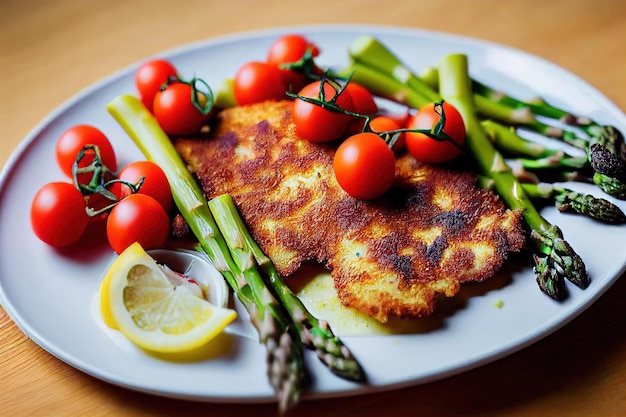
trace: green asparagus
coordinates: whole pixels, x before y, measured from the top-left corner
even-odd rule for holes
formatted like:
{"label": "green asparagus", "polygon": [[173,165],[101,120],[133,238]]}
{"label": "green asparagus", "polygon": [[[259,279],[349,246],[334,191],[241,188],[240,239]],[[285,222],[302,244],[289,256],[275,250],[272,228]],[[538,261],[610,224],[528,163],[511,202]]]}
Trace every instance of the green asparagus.
{"label": "green asparagus", "polygon": [[295,329],[305,347],[314,351],[319,359],[334,373],[339,376],[347,379],[361,382],[365,380],[365,375],[361,367],[349,350],[338,337],[334,335],[328,323],[317,319],[306,308],[301,301],[282,280],[270,258],[266,256],[246,228],[230,195],[224,194],[213,199],[209,202],[209,206],[226,240],[234,242],[252,254],[255,260],[265,275],[276,295],[280,300],[294,322]]}
{"label": "green asparagus", "polygon": [[407,83],[392,77],[381,76],[380,72],[374,68],[355,62],[348,68],[342,71],[339,75],[345,78],[350,78],[351,81],[362,85],[375,95],[415,108],[418,108],[424,105],[432,102],[428,97],[410,87]]}
{"label": "green asparagus", "polygon": [[306,373],[304,367],[303,348],[298,338],[293,336],[289,327],[289,321],[282,311],[278,302],[264,284],[262,276],[256,268],[251,254],[240,250],[233,259],[225,240],[218,227],[201,190],[195,180],[189,172],[168,137],[163,131],[156,120],[135,96],[123,95],[112,100],[107,107],[110,113],[123,128],[148,159],[158,164],[164,171],[170,184],[176,205],[198,240],[200,246],[223,276],[248,312],[251,320],[258,332],[260,342],[264,344],[267,350],[269,380],[276,393],[280,412],[282,413],[297,405],[306,382]]}
{"label": "green asparagus", "polygon": [[[608,200],[551,183],[541,182],[521,182],[523,190],[531,200],[546,200],[554,202],[557,209],[562,212],[570,212],[586,216],[605,223],[612,224],[622,224],[626,223],[626,215],[619,207]],[[491,178],[480,175],[477,178],[478,183],[481,188],[494,190],[494,182]]]}
{"label": "green asparagus", "polygon": [[626,183],[620,181],[612,177],[597,172],[593,174],[592,181],[600,188],[608,194],[620,199],[626,200]]}
{"label": "green asparagus", "polygon": [[451,54],[444,58],[439,69],[439,83],[441,96],[456,107],[462,115],[466,125],[468,147],[482,174],[493,179],[495,189],[512,210],[521,210],[526,222],[531,231],[531,240],[536,246],[533,256],[535,263],[535,271],[539,287],[552,298],[561,299],[564,295],[564,280],[567,279],[582,289],[589,285],[589,278],[584,263],[580,257],[563,238],[562,231],[542,217],[501,155],[486,136],[476,115],[467,65],[467,57],[462,54]]}
{"label": "green asparagus", "polygon": [[492,120],[482,120],[481,125],[485,133],[497,149],[508,156],[512,156],[517,157],[516,160],[521,163],[524,168],[532,170],[564,168],[566,170],[586,168],[589,165],[586,156],[571,156],[561,149],[557,149],[549,148],[537,142],[531,141],[519,136],[514,127],[510,126],[506,126]]}
{"label": "green asparagus", "polygon": [[572,212],[588,216],[595,219],[606,223],[615,224],[622,224],[626,222],[626,216],[620,208],[606,199],[595,197],[592,195],[579,192],[560,186],[554,184],[544,183],[532,184],[528,183],[523,185],[524,191],[528,194],[531,199],[540,198],[553,200],[556,204],[558,210],[564,212]]}
{"label": "green asparagus", "polygon": [[516,156],[522,156],[535,159],[550,157],[570,157],[561,149],[550,148],[538,142],[529,140],[521,137],[513,126],[505,125],[490,119],[481,120],[481,125],[488,137],[498,149],[505,153]]}

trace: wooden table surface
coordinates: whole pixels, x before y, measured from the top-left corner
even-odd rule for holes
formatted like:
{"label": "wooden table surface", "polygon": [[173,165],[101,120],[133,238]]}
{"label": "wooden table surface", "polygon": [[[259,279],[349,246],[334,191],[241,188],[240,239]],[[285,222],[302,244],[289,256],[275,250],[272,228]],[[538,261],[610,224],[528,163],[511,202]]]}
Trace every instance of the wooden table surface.
{"label": "wooden table surface", "polygon": [[[178,45],[233,32],[297,24],[358,23],[405,26],[449,32],[505,44],[543,57],[583,78],[622,108],[626,109],[626,4],[623,0],[520,0],[516,1],[364,0],[307,2],[292,0],[165,1],[89,0],[2,0],[0,34],[2,73],[0,80],[0,163],[3,167],[14,149],[38,122],[64,101],[97,80],[144,57]],[[429,384],[365,396],[304,402],[294,414],[303,416],[380,415],[477,416],[608,416],[626,415],[626,277],[624,277],[589,309],[556,333],[513,355],[470,372]],[[23,334],[0,307],[0,416],[96,415],[163,416],[175,415],[264,416],[277,413],[274,404],[254,405],[204,404],[155,397],[119,388],[79,372],[44,351]]]}

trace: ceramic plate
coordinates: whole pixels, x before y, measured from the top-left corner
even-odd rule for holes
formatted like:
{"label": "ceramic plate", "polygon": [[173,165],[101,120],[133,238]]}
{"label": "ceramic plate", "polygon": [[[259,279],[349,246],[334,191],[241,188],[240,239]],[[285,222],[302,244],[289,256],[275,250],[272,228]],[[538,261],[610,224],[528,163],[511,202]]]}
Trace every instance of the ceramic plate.
{"label": "ceramic plate", "polygon": [[[95,295],[104,272],[115,256],[105,245],[97,250],[57,251],[38,241],[31,231],[28,208],[36,191],[46,182],[65,179],[54,161],[54,142],[63,131],[76,123],[90,123],[102,129],[110,138],[118,154],[120,166],[143,157],[106,110],[106,104],[119,94],[134,93],[133,75],[138,64],[119,71],[78,94],[48,116],[25,138],[4,168],[0,181],[0,299],[5,310],[24,332],[47,351],[72,366],[98,378],[123,387],[164,396],[221,402],[272,401],[274,396],[266,378],[265,351],[241,319],[231,327],[222,351],[207,353],[207,357],[182,362],[146,355],[106,328],[95,313]],[[585,261],[593,282],[585,292],[570,285],[570,298],[558,304],[539,292],[529,262],[508,267],[490,285],[471,285],[454,301],[413,334],[377,336],[344,336],[344,340],[363,365],[370,379],[367,385],[352,384],[332,375],[311,355],[306,356],[315,377],[308,398],[314,398],[359,394],[436,380],[488,363],[518,350],[554,332],[590,306],[624,272],[626,257],[626,226],[606,226],[548,208],[541,213],[561,226],[567,239]],[[546,61],[517,50],[472,39],[412,29],[341,25],[285,28],[228,36],[196,43],[158,54],[171,60],[183,75],[196,75],[215,87],[246,61],[264,59],[268,46],[280,34],[297,31],[309,37],[323,50],[318,62],[323,66],[343,67],[347,62],[347,46],[361,34],[373,34],[416,70],[435,64],[447,53],[461,52],[469,55],[471,75],[523,99],[540,95],[551,103],[614,125],[626,133],[626,117],[614,104],[579,78]],[[596,194],[595,189],[582,187]]]}

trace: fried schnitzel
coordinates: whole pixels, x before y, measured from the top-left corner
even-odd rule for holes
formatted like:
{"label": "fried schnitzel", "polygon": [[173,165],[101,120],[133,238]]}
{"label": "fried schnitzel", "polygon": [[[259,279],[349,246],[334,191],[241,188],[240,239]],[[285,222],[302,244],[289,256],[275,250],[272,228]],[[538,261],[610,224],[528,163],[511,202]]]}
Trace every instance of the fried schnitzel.
{"label": "fried schnitzel", "polygon": [[174,144],[191,172],[195,174],[208,198],[228,192],[232,195],[251,233],[285,278],[293,273],[305,262],[314,261],[330,268],[339,298],[343,303],[383,322],[393,315],[401,317],[421,317],[433,312],[438,293],[450,297],[456,294],[463,282],[483,280],[493,275],[512,252],[522,250],[525,240],[520,213],[508,210],[494,193],[477,187],[471,173],[418,163],[408,154],[399,157],[396,166],[397,178],[392,189],[382,198],[372,201],[361,201],[348,196],[338,184],[333,173],[333,157],[336,145],[311,143],[297,137],[290,113],[291,102],[269,102],[222,110],[208,138],[175,139]]}

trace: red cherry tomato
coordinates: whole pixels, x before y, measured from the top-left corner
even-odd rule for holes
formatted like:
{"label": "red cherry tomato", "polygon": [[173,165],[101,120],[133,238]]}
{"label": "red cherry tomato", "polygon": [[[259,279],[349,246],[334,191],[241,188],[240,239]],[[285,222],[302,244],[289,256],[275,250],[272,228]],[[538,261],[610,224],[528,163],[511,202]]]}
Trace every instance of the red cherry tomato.
{"label": "red cherry tomato", "polygon": [[[364,86],[351,81],[346,86],[345,93],[349,95],[353,102],[353,106],[349,110],[355,113],[372,116],[380,111],[374,99],[373,95]],[[348,133],[353,134],[360,133],[363,129],[365,123],[365,119],[360,117],[353,117],[350,122],[348,128]]]}
{"label": "red cherry tomato", "polygon": [[319,48],[302,35],[296,34],[289,34],[280,37],[272,43],[268,52],[267,61],[269,64],[277,67],[285,63],[293,63],[299,61],[305,54],[308,48],[311,48],[311,54],[313,58],[319,55]]}
{"label": "red cherry tomato", "polygon": [[[344,113],[330,110],[318,105],[296,98],[293,103],[292,108],[292,115],[296,128],[296,132],[299,137],[314,142],[327,142],[335,140],[341,137],[345,132],[352,117]],[[297,94],[303,97],[320,99],[321,85],[321,81],[316,81],[309,84]],[[348,109],[352,108],[353,104],[351,97],[347,94],[342,93],[336,99],[335,104],[342,109]],[[326,101],[329,101],[335,97],[337,90],[328,82],[324,82],[323,89]]]}
{"label": "red cherry tomato", "polygon": [[86,213],[84,199],[81,193],[72,184],[64,182],[52,182],[43,186],[35,195],[31,205],[30,217],[32,229],[37,237],[44,242],[55,247],[61,247],[76,243],[82,236],[89,222],[89,218]]}
{"label": "red cherry tomato", "polygon": [[[72,167],[80,151],[87,145],[96,145],[99,149],[100,157],[104,165],[111,171],[115,172],[117,169],[117,162],[114,150],[110,142],[103,132],[97,128],[89,125],[78,125],[70,128],[63,133],[57,141],[55,149],[56,160],[63,173],[72,179]],[[83,157],[78,164],[79,167],[85,167],[92,163],[95,158],[95,152],[91,149],[87,149]],[[78,181],[82,184],[87,184],[91,178],[90,174],[79,175]]]}
{"label": "red cherry tomato", "polygon": [[233,82],[233,91],[237,105],[247,105],[269,100],[281,100],[287,98],[286,94],[287,88],[281,74],[281,70],[264,62],[251,61],[246,63],[239,68],[234,77]]}
{"label": "red cherry tomato", "polygon": [[400,126],[404,129],[407,125],[411,114],[409,111],[409,108],[404,108],[400,110],[393,109],[395,110],[387,110],[379,114],[382,116],[384,116],[393,120]]}
{"label": "red cherry tomato", "polygon": [[367,115],[373,115],[379,112],[379,109],[371,92],[361,85],[351,81],[346,86],[345,93],[349,95],[353,102],[353,108],[351,110],[356,113]]}
{"label": "red cherry tomato", "polygon": [[[153,109],[153,113],[159,124],[168,135],[173,136],[186,136],[199,133],[201,129],[206,123],[211,115],[202,113],[194,104],[192,100],[192,93],[193,89],[190,84],[182,82],[174,82],[157,92],[154,98]],[[197,102],[201,108],[205,107],[207,103],[207,98],[205,94],[199,91],[196,91]]]}
{"label": "red cherry tomato", "polygon": [[[449,162],[458,157],[462,152],[459,147],[448,141],[438,141],[429,137],[425,134],[413,132],[407,132],[405,136],[406,145],[408,150],[415,159],[424,163],[444,163]],[[466,138],[465,126],[461,115],[455,107],[445,101],[442,106],[446,119],[445,125],[443,131],[453,139],[458,145],[463,146]],[[430,104],[422,106],[416,114],[410,117],[407,126],[408,129],[431,129],[439,120],[440,116],[435,110],[435,104]]]}
{"label": "red cherry tomato", "polygon": [[[319,48],[303,36],[298,34],[289,34],[281,37],[274,41],[268,50],[267,63],[272,66],[279,68],[283,65],[298,62],[303,58],[307,50],[311,47],[311,56],[315,57],[319,55]],[[307,79],[305,75],[301,73],[287,69],[281,69],[282,77],[289,91],[294,92],[300,91],[307,83]]]}
{"label": "red cherry tomato", "polygon": [[154,59],[141,64],[135,74],[135,84],[140,96],[140,98],[145,107],[152,112],[153,108],[154,97],[161,87],[171,78],[177,78],[177,70],[169,61],[162,59]]}
{"label": "red cherry tomato", "polygon": [[[397,121],[392,118],[385,116],[376,116],[370,120],[370,129],[374,132],[380,134],[390,131],[398,130],[403,127],[397,123]],[[403,149],[405,145],[405,133],[400,133],[392,149],[397,150]]]}
{"label": "red cherry tomato", "polygon": [[[139,189],[138,193],[149,195],[154,198],[162,205],[166,212],[169,212],[173,204],[173,199],[170,186],[166,176],[162,169],[156,164],[150,161],[144,160],[130,163],[121,169],[118,175],[118,179],[132,184],[137,184],[143,177],[143,181]],[[114,183],[113,193],[122,199],[132,194],[131,188],[122,183]]]}
{"label": "red cherry tomato", "polygon": [[362,200],[370,200],[382,196],[391,188],[395,178],[395,157],[392,151],[381,137],[371,132],[364,132],[352,136],[343,142],[338,148],[335,155],[333,165],[335,176],[341,188],[354,198]]}
{"label": "red cherry tomato", "polygon": [[147,194],[132,194],[120,201],[111,211],[108,217],[106,228],[107,236],[110,246],[119,254],[130,245],[135,242],[139,242],[145,249],[153,249],[162,246],[165,242],[169,234],[169,217],[159,202]]}

